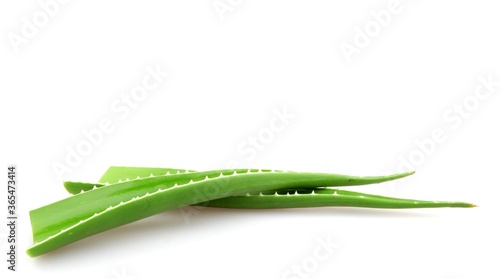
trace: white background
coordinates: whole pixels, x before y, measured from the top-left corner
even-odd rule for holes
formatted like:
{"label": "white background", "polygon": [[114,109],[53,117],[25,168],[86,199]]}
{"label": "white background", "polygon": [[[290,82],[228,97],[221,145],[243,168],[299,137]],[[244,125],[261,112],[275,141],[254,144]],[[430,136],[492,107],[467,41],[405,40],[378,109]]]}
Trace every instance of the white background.
{"label": "white background", "polygon": [[[1,1],[0,22],[1,162],[5,177],[7,164],[18,165],[19,247],[18,273],[4,271],[10,279],[43,274],[56,278],[205,278],[301,278],[290,273],[294,265],[306,270],[302,278],[416,278],[439,279],[499,278],[498,255],[500,248],[498,221],[498,182],[500,86],[492,87],[491,93],[481,86],[480,77],[500,81],[499,4],[495,1],[403,1],[392,4],[388,1],[203,1],[71,1],[51,7],[52,15],[43,23],[44,8],[36,1]],[[29,258],[24,252],[32,243],[28,211],[67,197],[60,180],[96,181],[109,165],[170,167],[206,170],[231,166],[339,173],[358,175],[379,175],[397,172],[404,160],[417,173],[395,184],[381,184],[355,189],[367,192],[416,199],[469,201],[480,206],[473,209],[380,210],[336,208],[277,210],[246,210],[201,209],[197,211],[175,210],[94,236],[37,258]],[[121,96],[129,96],[148,74],[147,67],[171,73],[126,114],[115,106],[125,109]],[[98,129],[102,119],[112,121],[112,129],[71,167],[65,160],[69,153],[87,140],[83,132]],[[321,262],[313,258],[319,239],[335,241],[339,246]],[[368,26],[372,35],[347,59],[340,45],[355,45]],[[373,13],[383,15],[390,5],[398,6],[382,26],[375,21]],[[276,110],[292,115],[286,124],[276,120]],[[2,225],[0,238],[5,256],[7,231]],[[53,167],[65,165],[70,169],[58,177]],[[22,35],[29,22],[38,24],[35,31]],[[2,210],[6,216],[6,190],[1,190]],[[259,150],[249,144],[252,137],[258,137]],[[213,4],[231,9],[221,14]],[[283,129],[269,130],[273,120]],[[440,133],[439,142],[430,139],[434,133]],[[480,101],[474,94],[477,87],[482,94]]]}

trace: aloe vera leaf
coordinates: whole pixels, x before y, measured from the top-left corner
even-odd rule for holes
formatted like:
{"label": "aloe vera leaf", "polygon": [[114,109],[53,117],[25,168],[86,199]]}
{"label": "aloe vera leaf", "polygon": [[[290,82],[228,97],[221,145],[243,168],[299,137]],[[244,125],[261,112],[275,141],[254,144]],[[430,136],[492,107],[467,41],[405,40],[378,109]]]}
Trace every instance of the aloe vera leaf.
{"label": "aloe vera leaf", "polygon": [[[473,207],[473,204],[463,202],[447,201],[432,201],[408,199],[396,198],[377,195],[373,195],[344,190],[323,189],[318,188],[316,189],[287,189],[279,191],[270,191],[262,193],[248,193],[243,196],[235,196],[212,200],[201,204],[195,204],[199,206],[228,208],[257,209],[287,208],[306,207],[341,206],[379,208],[426,208],[449,207]],[[148,177],[151,175],[180,172],[184,172],[187,170],[167,168],[121,167],[111,166],[99,181],[109,181],[109,177],[114,178],[110,181],[120,181],[135,177]],[[67,190],[72,193],[78,193],[84,190],[104,186],[104,184],[92,184],[90,183],[83,187],[84,183],[72,182],[69,181],[64,184]]]}
{"label": "aloe vera leaf", "polygon": [[383,182],[408,176],[413,172],[386,176],[370,177],[364,177],[335,174],[313,173],[279,172],[268,170],[237,169],[216,171],[197,172],[159,176],[133,180],[115,184],[111,187],[100,187],[68,198],[31,211],[30,216],[33,232],[34,245],[27,250],[28,255],[37,256],[46,253],[84,238],[113,228],[145,218],[164,211],[192,204],[235,195],[243,195],[250,192],[257,192],[293,188],[310,188],[330,186],[352,186]]}

